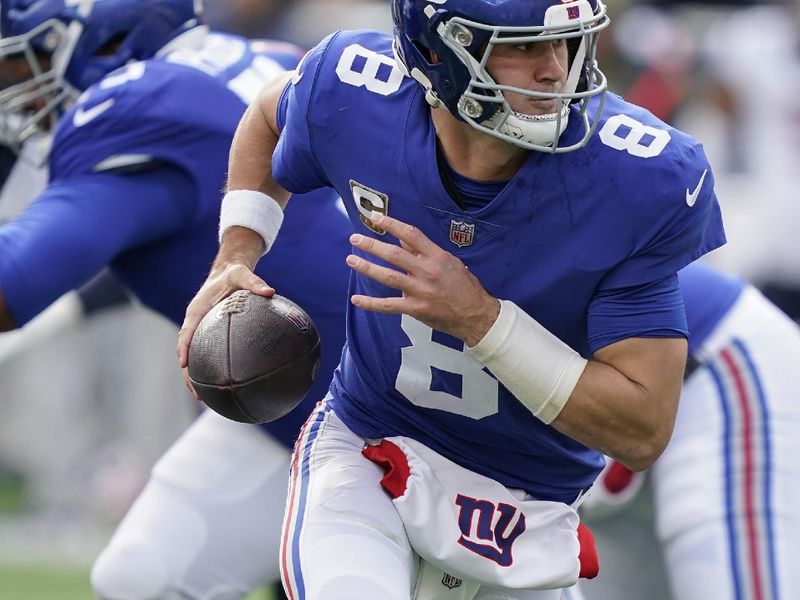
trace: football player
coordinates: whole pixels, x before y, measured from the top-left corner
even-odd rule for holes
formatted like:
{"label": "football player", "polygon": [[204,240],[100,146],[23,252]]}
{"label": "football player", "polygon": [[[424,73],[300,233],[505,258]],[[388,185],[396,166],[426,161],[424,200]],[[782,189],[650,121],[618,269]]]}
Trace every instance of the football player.
{"label": "football player", "polygon": [[343,196],[354,228],[347,343],[326,401],[308,419],[295,450],[281,557],[282,578],[290,598],[359,600],[446,597],[556,599],[560,588],[596,571],[590,543],[574,509],[603,466],[603,451],[635,469],[645,469],[659,456],[671,435],[686,357],[686,322],[676,271],[725,241],[710,168],[699,142],[606,91],[606,81],[594,58],[598,36],[609,20],[600,0],[392,0],[395,38],[369,31],[337,32],[310,51],[295,74],[275,80],[247,110],[232,145],[228,189],[221,211],[222,242],[212,272],[188,308],[178,343],[179,364],[185,368],[192,331],[218,298],[239,287],[268,296],[274,289],[251,271],[278,234],[288,193],[332,186]]}
{"label": "football player", "polygon": [[793,505],[800,492],[799,441],[794,425],[800,420],[798,357],[800,353],[800,328],[753,287],[704,265],[693,264],[678,273],[689,325],[690,366],[683,388],[673,436],[663,455],[646,473],[632,473],[615,461],[608,463],[582,510],[596,535],[604,566],[599,578],[581,585],[587,600],[613,600],[623,595],[630,598],[697,600],[778,599],[793,597],[795,541],[800,533],[800,519]]}
{"label": "football player", "polygon": [[[49,159],[50,179],[46,190],[15,219],[0,227],[0,331],[22,326],[67,291],[77,287],[107,265],[145,305],[177,323],[207,272],[216,250],[220,192],[225,182],[228,149],[239,118],[264,83],[295,66],[302,53],[294,46],[209,32],[203,21],[199,0],[14,0],[1,2],[0,76],[0,129],[7,143],[18,145],[38,130],[56,127]],[[238,598],[265,581],[276,581],[280,522],[287,486],[289,449],[315,401],[321,399],[340,356],[343,337],[349,225],[333,193],[311,194],[286,213],[286,226],[297,234],[284,236],[258,270],[310,313],[323,338],[322,364],[318,380],[297,412],[264,428],[233,423],[207,411],[156,465],[148,484],[93,567],[92,583],[103,599]]]}

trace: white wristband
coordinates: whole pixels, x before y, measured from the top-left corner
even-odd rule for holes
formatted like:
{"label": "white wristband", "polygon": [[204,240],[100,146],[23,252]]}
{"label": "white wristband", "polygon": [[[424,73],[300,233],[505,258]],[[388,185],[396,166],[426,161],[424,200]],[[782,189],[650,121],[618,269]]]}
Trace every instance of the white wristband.
{"label": "white wristband", "polygon": [[268,251],[274,242],[283,221],[283,211],[277,201],[264,193],[252,190],[234,190],[226,193],[221,204],[219,227],[219,238],[220,242],[226,229],[233,226],[239,226],[251,229],[261,236],[265,245],[264,254]]}
{"label": "white wristband", "polygon": [[572,349],[512,302],[503,299],[498,318],[484,337],[474,347],[468,347],[468,352],[488,368],[503,385],[540,420],[549,425],[558,416],[569,398],[588,362]]}

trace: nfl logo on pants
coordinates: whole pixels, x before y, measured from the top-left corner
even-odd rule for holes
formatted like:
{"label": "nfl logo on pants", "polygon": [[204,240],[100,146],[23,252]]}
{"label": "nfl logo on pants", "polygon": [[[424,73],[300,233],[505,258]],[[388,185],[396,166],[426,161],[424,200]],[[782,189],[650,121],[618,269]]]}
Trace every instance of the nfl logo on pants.
{"label": "nfl logo on pants", "polygon": [[459,247],[465,247],[473,244],[475,224],[469,224],[463,221],[451,220],[450,231],[450,241]]}
{"label": "nfl logo on pants", "polygon": [[462,579],[458,578],[447,573],[444,573],[442,580],[442,584],[449,588],[449,589],[453,589],[462,585]]}

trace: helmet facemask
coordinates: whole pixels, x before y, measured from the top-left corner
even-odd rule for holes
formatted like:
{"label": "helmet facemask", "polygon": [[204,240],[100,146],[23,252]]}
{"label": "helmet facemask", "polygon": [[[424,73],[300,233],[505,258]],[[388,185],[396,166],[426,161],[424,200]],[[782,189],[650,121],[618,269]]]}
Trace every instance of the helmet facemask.
{"label": "helmet facemask", "polygon": [[[69,26],[57,19],[51,19],[25,33],[0,40],[0,121],[0,142],[16,150],[30,137],[38,132],[53,131],[61,110],[78,96],[78,92],[64,80],[64,71],[69,58],[63,54],[72,49],[70,41],[78,38],[81,31],[70,31],[81,24],[75,22]],[[9,66],[14,61],[23,75],[17,77],[7,76],[14,68]]]}
{"label": "helmet facemask", "polygon": [[[467,70],[469,80],[462,93],[452,102],[443,102],[430,80],[417,68],[408,73],[428,90],[426,97],[432,106],[445,106],[456,117],[484,133],[529,150],[557,153],[575,150],[587,144],[600,118],[607,82],[606,77],[598,67],[595,56],[599,32],[609,24],[604,4],[598,1],[595,13],[587,0],[577,0],[550,6],[546,11],[543,25],[519,27],[489,25],[456,15],[441,17],[435,29],[444,50]],[[569,57],[567,79],[561,90],[552,92],[537,91],[497,83],[487,69],[487,63],[497,45],[518,45],[565,40],[568,47]],[[505,92],[539,100],[555,99],[560,109],[550,114],[536,115],[517,112],[510,106]],[[559,146],[559,140],[571,117],[580,119],[583,133],[578,140],[568,145]],[[596,96],[600,98],[600,106],[591,120],[587,111],[588,100]],[[428,19],[437,19],[437,11],[429,6],[425,11]]]}

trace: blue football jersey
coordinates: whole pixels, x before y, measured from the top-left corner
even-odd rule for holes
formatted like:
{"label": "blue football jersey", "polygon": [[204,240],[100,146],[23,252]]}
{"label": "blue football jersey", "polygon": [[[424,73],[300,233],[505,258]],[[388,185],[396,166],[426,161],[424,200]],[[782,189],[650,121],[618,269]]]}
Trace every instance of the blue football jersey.
{"label": "blue football jersey", "polygon": [[[246,107],[266,81],[296,64],[302,55],[292,45],[250,41],[231,35],[209,34],[201,49],[178,49],[157,58],[129,65],[111,74],[84,93],[77,105],[61,118],[50,156],[50,187],[19,220],[0,233],[0,248],[11,248],[8,268],[0,259],[0,287],[19,326],[48,303],[107,264],[143,303],[180,325],[187,305],[204,281],[216,252],[220,202],[226,179],[228,153],[235,129]],[[308,312],[320,331],[323,347],[319,375],[304,404],[287,417],[265,427],[289,446],[315,403],[323,398],[341,354],[345,329],[343,304],[346,300],[348,236],[352,229],[334,192],[327,190],[289,201],[282,230],[270,253],[259,264],[256,271],[282,295],[294,300]],[[162,206],[153,206],[154,199],[164,188],[178,192],[157,197]],[[30,274],[49,271],[58,273],[31,281]],[[82,229],[90,230],[72,245],[67,244]]]}
{"label": "blue football jersey", "polygon": [[723,273],[713,267],[701,262],[695,262],[680,271],[678,275],[685,306],[689,333],[688,341],[690,355],[699,348],[732,307],[741,294],[745,284],[741,278]]}
{"label": "blue football jersey", "polygon": [[[609,94],[598,130],[585,148],[566,154],[531,153],[523,167],[491,202],[478,210],[462,211],[446,192],[437,169],[435,132],[422,87],[397,69],[388,35],[358,30],[333,34],[306,56],[300,69],[284,92],[277,112],[282,134],[273,159],[273,173],[280,183],[295,193],[332,185],[344,199],[355,231],[386,241],[397,241],[368,224],[366,217],[373,208],[421,229],[429,238],[461,259],[492,296],[512,300],[584,357],[612,342],[639,335],[686,336],[685,318],[675,272],[725,241],[710,168],[700,144],[641,109]],[[331,388],[331,405],[356,433],[369,437],[406,434],[464,466],[540,498],[569,500],[591,484],[603,463],[602,456],[539,421],[477,362],[465,353],[463,343],[409,317],[373,313],[349,307],[348,342]],[[620,309],[638,289],[645,298],[651,286],[669,298],[659,310]],[[352,276],[350,293],[381,297],[398,294],[366,277]],[[578,116],[573,114],[565,137],[576,138]]]}

